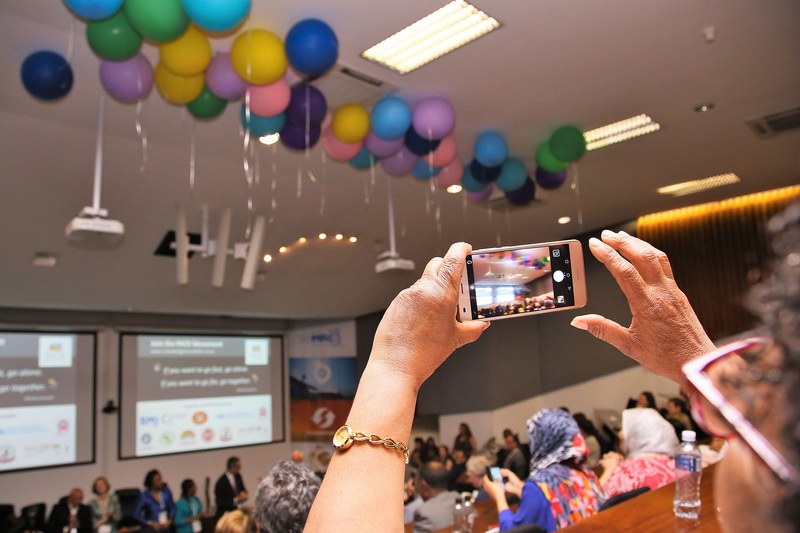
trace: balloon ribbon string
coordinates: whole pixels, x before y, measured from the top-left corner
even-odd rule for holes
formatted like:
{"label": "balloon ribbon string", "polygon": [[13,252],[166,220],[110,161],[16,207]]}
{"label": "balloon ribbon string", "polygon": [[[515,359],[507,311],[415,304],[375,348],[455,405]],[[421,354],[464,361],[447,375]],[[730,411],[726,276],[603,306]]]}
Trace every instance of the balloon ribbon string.
{"label": "balloon ribbon string", "polygon": [[140,73],[137,77],[137,85],[139,97],[137,102],[135,123],[137,136],[141,144],[141,157],[142,161],[139,170],[139,174],[143,175],[146,169],[148,159],[147,140],[146,133],[141,120],[144,102],[144,99],[142,95],[142,81]]}
{"label": "balloon ribbon string", "polygon": [[579,229],[583,230],[583,220],[582,205],[580,196],[580,192],[578,174],[578,169],[575,163],[570,163],[570,169],[573,175],[573,181],[571,187],[575,192],[576,201],[577,205],[577,212]]}
{"label": "balloon ribbon string", "polygon": [[[250,132],[251,115],[250,104],[250,90],[245,91],[245,122],[243,144],[243,167],[248,188],[248,216],[245,234],[245,239],[249,239],[252,228],[251,198],[249,197],[252,178],[249,162]],[[248,72],[249,70],[249,62],[248,64]]]}

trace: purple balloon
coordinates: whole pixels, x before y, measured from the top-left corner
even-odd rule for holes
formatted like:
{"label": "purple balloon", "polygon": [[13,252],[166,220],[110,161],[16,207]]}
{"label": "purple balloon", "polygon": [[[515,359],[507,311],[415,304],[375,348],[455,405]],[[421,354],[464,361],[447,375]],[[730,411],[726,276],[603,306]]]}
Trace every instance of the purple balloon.
{"label": "purple balloon", "polygon": [[388,157],[381,159],[381,163],[385,171],[390,174],[399,176],[409,173],[416,165],[419,158],[405,147],[404,147],[396,153]]}
{"label": "purple balloon", "polygon": [[455,112],[452,106],[446,99],[439,97],[432,97],[423,100],[417,104],[412,113],[412,121],[413,127],[420,136],[429,140],[441,139],[449,134],[453,131],[455,124]]}
{"label": "purple balloon", "polygon": [[220,98],[228,100],[235,100],[241,97],[245,94],[247,87],[247,83],[237,74],[232,65],[229,52],[218,52],[212,59],[209,64],[206,71],[206,83],[210,91],[215,95]]}
{"label": "purple balloon", "polygon": [[313,147],[319,140],[321,136],[321,126],[312,124],[308,132],[308,139],[306,136],[306,132],[305,128],[297,125],[287,120],[280,132],[280,141],[287,147],[294,150],[302,150]]}
{"label": "purple balloon", "polygon": [[364,140],[364,144],[373,155],[380,158],[390,156],[397,153],[404,145],[404,136],[391,140],[385,140],[378,136],[370,129],[367,134]]}
{"label": "purple balloon", "polygon": [[505,194],[509,203],[520,206],[528,205],[535,197],[535,184],[528,176],[524,183],[520,188],[513,191],[506,191]]}
{"label": "purple balloon", "polygon": [[565,181],[567,177],[567,172],[566,170],[556,173],[549,172],[540,167],[537,167],[535,174],[536,183],[541,187],[548,190],[555,189],[561,186]]}
{"label": "purple balloon", "polygon": [[493,191],[494,187],[492,183],[490,183],[481,190],[476,192],[467,192],[467,197],[470,201],[475,202],[481,202],[489,198]]}
{"label": "purple balloon", "polygon": [[116,61],[102,60],[99,69],[101,83],[110,96],[122,102],[130,103],[146,97],[152,89],[153,83],[153,69],[146,57],[142,53],[138,53],[129,59],[122,61]]}
{"label": "purple balloon", "polygon": [[327,112],[327,103],[325,97],[321,91],[312,85],[305,83],[299,83],[292,87],[290,99],[288,106],[285,112],[289,121],[293,122],[298,125],[305,126],[307,120],[312,125],[320,125],[324,119]]}

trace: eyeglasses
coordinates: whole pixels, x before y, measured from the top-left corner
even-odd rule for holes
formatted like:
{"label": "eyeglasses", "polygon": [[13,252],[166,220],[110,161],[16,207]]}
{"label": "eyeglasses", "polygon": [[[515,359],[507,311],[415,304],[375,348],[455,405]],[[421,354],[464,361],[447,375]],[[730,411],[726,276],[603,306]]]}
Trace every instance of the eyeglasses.
{"label": "eyeglasses", "polygon": [[736,434],[784,481],[790,481],[797,476],[796,470],[786,459],[743,414],[749,406],[763,404],[764,388],[781,381],[782,373],[780,368],[767,366],[770,354],[777,348],[770,338],[757,337],[731,343],[685,364],[682,370],[689,394],[692,413],[696,421],[708,432],[718,437],[728,438]]}

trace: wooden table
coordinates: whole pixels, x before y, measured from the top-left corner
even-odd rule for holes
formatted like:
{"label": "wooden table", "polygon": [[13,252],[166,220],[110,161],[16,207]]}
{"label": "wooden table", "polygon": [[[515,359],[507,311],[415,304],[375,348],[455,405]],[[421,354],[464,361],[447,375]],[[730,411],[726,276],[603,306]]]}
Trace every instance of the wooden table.
{"label": "wooden table", "polygon": [[713,493],[713,482],[716,465],[711,465],[703,470],[700,489],[701,499],[701,512],[698,520],[679,519],[674,516],[672,507],[675,488],[673,483],[627,501],[564,529],[567,533],[597,532],[610,533],[620,532],[677,533],[687,532],[700,533],[720,533],[721,529],[717,517],[717,513]]}
{"label": "wooden table", "polygon": [[[493,500],[489,499],[474,505],[474,508],[477,514],[473,529],[474,533],[482,533],[488,530],[492,527],[498,525],[498,514],[496,510],[496,505]],[[455,531],[455,526],[449,526],[435,531],[434,533],[451,533]],[[413,529],[413,522],[404,526],[404,533],[412,533]],[[516,505],[514,505],[512,510],[516,510]]]}

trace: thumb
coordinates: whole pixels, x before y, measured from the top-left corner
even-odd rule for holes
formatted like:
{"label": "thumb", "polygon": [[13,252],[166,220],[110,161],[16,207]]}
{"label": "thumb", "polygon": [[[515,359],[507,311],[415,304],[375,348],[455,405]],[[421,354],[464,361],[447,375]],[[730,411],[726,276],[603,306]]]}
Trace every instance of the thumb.
{"label": "thumb", "polygon": [[626,349],[630,341],[630,333],[628,330],[617,323],[600,315],[594,314],[589,314],[576,317],[571,321],[571,325],[579,329],[585,330],[597,338],[615,347],[623,353],[627,353]]}
{"label": "thumb", "polygon": [[490,326],[491,322],[484,322],[476,320],[470,320],[472,321],[467,321],[458,325],[459,333],[458,337],[459,339],[459,347],[473,342],[479,338],[483,332]]}

